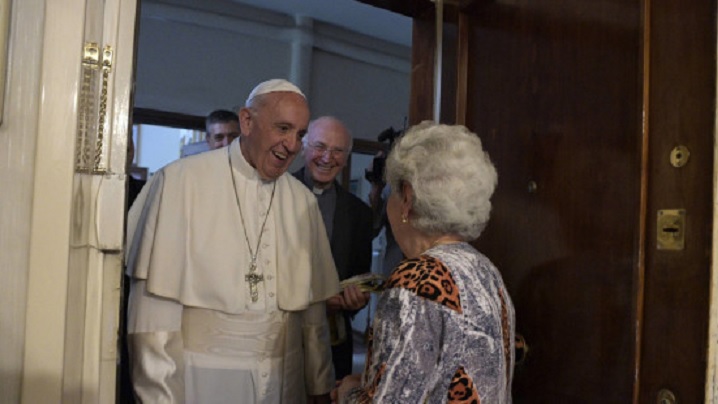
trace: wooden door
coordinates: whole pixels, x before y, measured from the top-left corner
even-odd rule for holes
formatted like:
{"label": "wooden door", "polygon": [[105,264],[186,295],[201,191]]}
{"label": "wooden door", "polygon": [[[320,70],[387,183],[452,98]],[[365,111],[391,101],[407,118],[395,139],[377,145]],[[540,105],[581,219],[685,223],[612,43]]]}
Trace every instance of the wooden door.
{"label": "wooden door", "polygon": [[518,333],[524,335],[530,350],[526,360],[515,368],[514,398],[517,403],[598,402],[624,403],[632,402],[636,356],[637,316],[640,268],[642,148],[641,14],[638,2],[624,5],[620,13],[607,11],[607,4],[592,6],[586,2],[544,2],[540,6],[527,1],[506,5],[486,3],[470,11],[469,46],[469,71],[466,124],[483,139],[500,175],[491,224],[477,244],[502,271],[516,305]]}
{"label": "wooden door", "polygon": [[[710,269],[715,93],[716,0],[479,1],[451,2],[444,23],[444,45],[442,99],[442,122],[463,122],[481,137],[500,173],[491,222],[477,244],[501,269],[517,309],[517,330],[528,342],[529,354],[515,369],[514,400],[518,403],[656,403],[660,394],[672,395],[681,403],[701,403],[705,397]],[[409,7],[390,1],[372,2],[415,17],[411,123],[431,118],[435,30],[433,6],[417,0]],[[658,249],[658,214],[666,209],[684,211],[685,246],[680,250]],[[683,167],[671,166],[671,151],[682,144],[691,154]]]}

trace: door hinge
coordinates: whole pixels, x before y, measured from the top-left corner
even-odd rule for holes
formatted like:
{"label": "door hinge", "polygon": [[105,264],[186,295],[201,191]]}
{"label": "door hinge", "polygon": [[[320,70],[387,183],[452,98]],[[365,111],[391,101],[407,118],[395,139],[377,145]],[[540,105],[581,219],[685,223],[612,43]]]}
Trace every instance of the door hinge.
{"label": "door hinge", "polygon": [[106,162],[106,150],[105,137],[107,116],[109,76],[112,71],[114,51],[111,46],[105,45],[101,52],[98,43],[88,41],[83,47],[81,85],[79,95],[78,118],[78,129],[76,141],[76,155],[75,168],[76,172],[96,174],[102,174],[107,171]]}

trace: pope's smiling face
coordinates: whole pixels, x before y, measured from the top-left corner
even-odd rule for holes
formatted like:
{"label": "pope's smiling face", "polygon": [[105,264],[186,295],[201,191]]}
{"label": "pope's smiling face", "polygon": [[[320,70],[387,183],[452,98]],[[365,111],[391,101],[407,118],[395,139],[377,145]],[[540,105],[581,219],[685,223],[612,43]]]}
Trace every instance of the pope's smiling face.
{"label": "pope's smiling face", "polygon": [[313,121],[310,125],[305,142],[304,152],[306,169],[309,171],[315,187],[326,188],[331,184],[347,163],[350,144],[350,136],[344,125],[336,119],[328,117],[324,117]]}
{"label": "pope's smiling face", "polygon": [[309,109],[305,98],[298,94],[291,92],[273,92],[255,97],[251,106],[242,108],[240,112],[240,123],[242,131],[242,138],[240,145],[243,156],[257,171],[259,176],[265,180],[274,180],[286,172],[297,153],[301,150],[301,139],[306,134],[309,117]]}

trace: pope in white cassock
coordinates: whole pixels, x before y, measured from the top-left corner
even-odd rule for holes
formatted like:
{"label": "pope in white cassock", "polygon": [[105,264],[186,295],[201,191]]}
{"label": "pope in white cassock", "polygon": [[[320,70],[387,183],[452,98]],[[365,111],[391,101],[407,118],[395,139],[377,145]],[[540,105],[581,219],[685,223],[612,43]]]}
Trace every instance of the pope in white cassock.
{"label": "pope in white cassock", "polygon": [[129,302],[128,334],[134,389],[138,398],[147,403],[285,403],[320,402],[327,399],[334,382],[324,300],[340,291],[324,224],[315,198],[303,184],[285,172],[301,147],[301,138],[306,132],[310,116],[307,101],[299,89],[285,80],[275,79],[257,85],[239,113],[242,135],[227,147],[178,160],[158,171],[145,186],[129,213],[126,264],[132,280]]}

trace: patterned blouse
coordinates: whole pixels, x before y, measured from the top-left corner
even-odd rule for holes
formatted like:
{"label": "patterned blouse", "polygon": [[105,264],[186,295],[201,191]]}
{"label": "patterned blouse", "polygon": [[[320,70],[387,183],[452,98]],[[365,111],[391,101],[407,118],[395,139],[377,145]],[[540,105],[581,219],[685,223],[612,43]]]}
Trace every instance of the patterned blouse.
{"label": "patterned blouse", "polygon": [[467,243],[436,245],[417,258],[402,261],[387,279],[387,288],[379,300],[373,326],[370,330],[366,366],[361,378],[361,386],[350,390],[346,398],[347,403],[511,403],[511,387],[514,359],[514,308],[499,272],[487,258]]}

